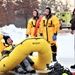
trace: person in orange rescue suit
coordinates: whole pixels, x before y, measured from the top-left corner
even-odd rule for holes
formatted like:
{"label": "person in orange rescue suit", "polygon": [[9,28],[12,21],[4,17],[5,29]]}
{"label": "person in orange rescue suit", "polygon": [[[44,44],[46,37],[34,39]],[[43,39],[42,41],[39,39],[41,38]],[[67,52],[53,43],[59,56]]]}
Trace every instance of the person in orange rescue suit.
{"label": "person in orange rescue suit", "polygon": [[48,7],[46,7],[45,14],[46,12],[46,16],[43,16],[43,17],[40,23],[40,36],[44,37],[50,44],[52,49],[52,53],[53,61],[57,61],[56,57],[57,53],[57,48],[56,44],[57,36],[60,26],[59,20],[56,16],[51,14],[51,9]]}
{"label": "person in orange rescue suit", "polygon": [[[26,31],[26,37],[27,39],[30,35],[30,37],[34,37],[34,32],[36,25],[38,18],[39,20],[38,11],[37,10],[33,10],[33,17],[28,20],[28,23]],[[36,34],[36,37],[40,36],[39,33],[39,26]],[[32,55],[34,53],[32,52],[29,54]]]}
{"label": "person in orange rescue suit", "polygon": [[[39,20],[38,11],[37,10],[33,10],[33,17],[28,20],[28,23],[26,31],[26,38],[30,36],[30,37],[34,37],[34,32],[36,25],[38,18]],[[37,35],[35,36],[39,36],[39,28],[38,26]]]}
{"label": "person in orange rescue suit", "polygon": [[[0,40],[0,46],[1,52],[0,52],[3,57],[9,55],[15,47],[17,45],[13,44],[13,41],[10,36],[6,35],[0,35],[0,39],[3,39],[4,39],[5,42],[3,42]],[[15,71],[21,74],[25,74],[29,72],[30,73],[35,73],[35,71],[32,67],[32,65],[35,63],[27,56],[18,66],[14,68],[14,72]],[[6,49],[8,50],[5,50]]]}
{"label": "person in orange rescue suit", "polygon": [[[0,52],[2,52],[2,50],[3,50],[10,45],[12,45],[12,41],[13,42],[11,38],[8,36],[0,34]],[[2,42],[3,39],[5,42]]]}

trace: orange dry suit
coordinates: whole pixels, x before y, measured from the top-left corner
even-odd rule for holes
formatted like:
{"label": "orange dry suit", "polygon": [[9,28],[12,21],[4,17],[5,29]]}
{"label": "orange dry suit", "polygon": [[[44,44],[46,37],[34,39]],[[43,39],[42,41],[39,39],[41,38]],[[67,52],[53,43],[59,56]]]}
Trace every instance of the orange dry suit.
{"label": "orange dry suit", "polygon": [[[59,20],[55,15],[53,15],[49,18],[46,18],[46,16],[43,17],[40,24],[40,34],[42,34],[42,35],[51,45],[52,50],[53,54],[55,54],[57,53],[56,40],[53,40],[52,36],[53,38],[53,35],[57,35],[57,34],[59,30],[60,25]],[[57,55],[55,55],[55,56],[56,56]]]}
{"label": "orange dry suit", "polygon": [[[36,26],[37,20],[37,19],[32,18],[30,19],[29,19],[26,31],[27,36],[28,35],[30,35],[30,37],[34,37],[34,31]],[[35,35],[39,36],[39,28],[38,26],[37,34]]]}
{"label": "orange dry suit", "polygon": [[60,25],[59,21],[57,17],[53,15],[51,18],[47,19],[46,19],[45,15],[42,19],[40,25],[40,33],[42,33],[44,38],[52,45],[52,44],[56,44],[56,40],[53,40],[52,37],[53,35],[58,33]]}
{"label": "orange dry suit", "polygon": [[[2,52],[5,48],[9,46],[7,42],[7,39],[11,37],[3,35],[0,35],[0,52]],[[2,42],[2,38],[3,40],[6,42]]]}

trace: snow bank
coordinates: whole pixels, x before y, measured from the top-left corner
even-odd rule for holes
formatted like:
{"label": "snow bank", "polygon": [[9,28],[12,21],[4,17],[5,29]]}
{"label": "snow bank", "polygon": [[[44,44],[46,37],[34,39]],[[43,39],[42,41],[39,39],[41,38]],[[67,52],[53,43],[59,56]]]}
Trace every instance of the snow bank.
{"label": "snow bank", "polygon": [[0,34],[8,35],[13,39],[13,43],[18,43],[24,39],[25,37],[26,29],[21,28],[17,28],[14,24],[11,24],[7,26],[6,24],[5,26],[0,28]]}
{"label": "snow bank", "polygon": [[63,58],[61,57],[66,58],[74,58],[74,35],[73,35],[70,33],[65,33],[62,35],[59,34],[57,38],[59,38],[57,40],[58,48],[58,52],[57,56]]}

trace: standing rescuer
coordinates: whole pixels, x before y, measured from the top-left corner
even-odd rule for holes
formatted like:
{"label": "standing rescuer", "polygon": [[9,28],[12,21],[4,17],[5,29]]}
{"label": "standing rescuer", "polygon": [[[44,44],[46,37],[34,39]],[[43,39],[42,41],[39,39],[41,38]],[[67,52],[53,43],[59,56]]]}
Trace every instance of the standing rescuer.
{"label": "standing rescuer", "polygon": [[[34,36],[34,32],[36,25],[38,18],[39,20],[38,11],[37,10],[33,10],[33,17],[29,19],[26,32],[26,37],[29,37],[29,34],[31,38],[32,37]],[[35,36],[39,36],[39,28],[38,26],[37,35]]]}
{"label": "standing rescuer", "polygon": [[60,25],[59,21],[57,17],[51,14],[51,9],[48,7],[47,6],[45,11],[46,15],[46,16],[43,17],[40,24],[40,36],[42,36],[50,43],[52,50],[53,61],[58,61],[56,60],[57,50],[56,42],[57,38],[57,35]]}
{"label": "standing rescuer", "polygon": [[[0,34],[0,52],[3,52],[1,51],[7,47],[7,46],[12,45],[12,41],[13,42],[11,38],[9,36],[3,35]],[[2,42],[2,40],[3,38],[5,42]]]}

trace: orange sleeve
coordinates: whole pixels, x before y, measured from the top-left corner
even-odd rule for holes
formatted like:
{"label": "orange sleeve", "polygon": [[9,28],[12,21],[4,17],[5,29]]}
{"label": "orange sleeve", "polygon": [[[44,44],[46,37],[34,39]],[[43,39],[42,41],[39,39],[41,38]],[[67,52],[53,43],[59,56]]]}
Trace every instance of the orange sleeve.
{"label": "orange sleeve", "polygon": [[26,30],[26,34],[30,35],[31,34],[32,22],[31,24],[32,19],[31,18],[28,22],[27,29]]}
{"label": "orange sleeve", "polygon": [[4,39],[3,38],[3,35],[0,34],[0,40]]}
{"label": "orange sleeve", "polygon": [[58,33],[60,25],[59,20],[56,16],[53,16],[52,20],[54,27],[54,33],[58,32],[56,33]]}

